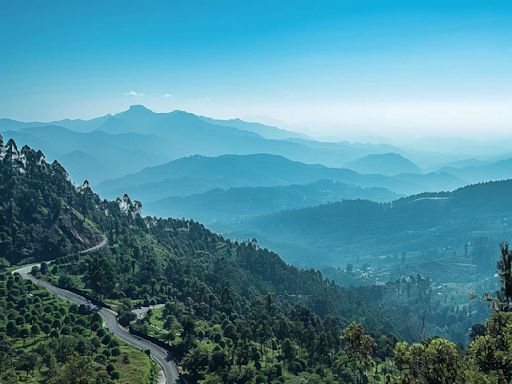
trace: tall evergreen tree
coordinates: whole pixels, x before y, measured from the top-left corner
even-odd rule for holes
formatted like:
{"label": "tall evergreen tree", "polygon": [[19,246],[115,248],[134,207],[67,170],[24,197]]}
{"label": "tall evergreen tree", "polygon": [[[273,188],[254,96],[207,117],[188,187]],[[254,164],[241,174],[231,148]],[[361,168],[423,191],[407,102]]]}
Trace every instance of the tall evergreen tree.
{"label": "tall evergreen tree", "polygon": [[100,300],[106,295],[112,292],[115,286],[116,275],[113,267],[110,261],[104,256],[100,255],[91,258],[89,262],[86,277],[90,287],[98,296]]}
{"label": "tall evergreen tree", "polygon": [[510,306],[512,299],[512,253],[509,249],[509,244],[506,242],[501,245],[501,257],[497,265],[498,272],[501,282],[501,289],[499,295],[501,310],[508,311],[512,311]]}

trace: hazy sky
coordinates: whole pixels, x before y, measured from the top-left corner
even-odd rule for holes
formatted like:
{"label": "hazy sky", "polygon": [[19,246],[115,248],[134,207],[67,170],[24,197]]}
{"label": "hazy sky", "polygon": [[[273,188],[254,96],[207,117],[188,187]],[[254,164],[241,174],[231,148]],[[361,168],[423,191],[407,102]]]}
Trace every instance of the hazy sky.
{"label": "hazy sky", "polygon": [[268,116],[317,134],[342,136],[352,130],[384,136],[406,132],[412,135],[467,134],[512,131],[512,1],[473,0],[339,1],[248,1],[192,1],[50,1],[0,0],[0,116],[24,120],[48,120],[69,117],[87,118],[125,109],[131,104],[143,104],[157,111],[180,109],[216,117]]}

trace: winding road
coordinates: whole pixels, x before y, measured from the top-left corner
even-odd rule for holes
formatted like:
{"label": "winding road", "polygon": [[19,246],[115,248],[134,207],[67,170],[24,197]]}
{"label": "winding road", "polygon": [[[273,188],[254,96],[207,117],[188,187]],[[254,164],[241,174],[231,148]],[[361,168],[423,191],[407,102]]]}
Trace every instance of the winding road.
{"label": "winding road", "polygon": [[[128,344],[142,350],[149,350],[152,358],[159,363],[163,371],[165,377],[164,384],[174,384],[178,379],[179,375],[175,365],[172,361],[168,361],[167,357],[168,355],[166,350],[154,344],[149,341],[129,333],[126,329],[119,325],[116,312],[106,308],[96,306],[92,304],[85,298],[77,294],[55,286],[46,281],[39,279],[29,274],[34,266],[40,266],[40,262],[19,268],[12,272],[13,274],[18,273],[23,279],[31,281],[43,287],[53,294],[61,298],[78,305],[84,305],[97,311],[102,318],[105,326],[110,332]],[[93,252],[105,246],[107,242],[105,237],[102,242],[93,247],[83,251],[80,253],[88,253]]]}

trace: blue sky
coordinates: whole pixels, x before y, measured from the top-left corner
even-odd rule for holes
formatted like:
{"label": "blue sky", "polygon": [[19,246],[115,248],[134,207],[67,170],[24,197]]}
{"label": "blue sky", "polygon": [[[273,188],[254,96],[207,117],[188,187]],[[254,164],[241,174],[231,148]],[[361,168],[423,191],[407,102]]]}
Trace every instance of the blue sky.
{"label": "blue sky", "polygon": [[512,8],[511,1],[435,1],[387,1],[192,1],[0,1],[0,116],[26,120],[48,120],[69,117],[91,117],[122,110],[131,104],[143,104],[157,111],[179,109],[219,117],[268,116],[310,133],[342,136],[355,132],[382,135],[477,134],[483,132],[504,132],[512,128]]}

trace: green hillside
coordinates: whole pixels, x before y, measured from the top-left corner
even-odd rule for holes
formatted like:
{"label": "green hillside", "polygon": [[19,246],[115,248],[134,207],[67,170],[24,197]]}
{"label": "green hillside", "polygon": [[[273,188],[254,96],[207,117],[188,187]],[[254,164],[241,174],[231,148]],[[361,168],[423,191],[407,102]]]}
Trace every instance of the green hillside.
{"label": "green hillside", "polygon": [[377,201],[392,201],[397,195],[383,188],[364,188],[329,180],[320,180],[316,182],[304,185],[298,185],[267,187],[247,187],[231,188],[227,190],[217,189],[189,196],[173,196],[145,204],[144,212],[151,215],[193,218],[205,223],[220,222],[228,223],[245,218],[284,210],[318,205],[323,203],[362,198]]}
{"label": "green hillside", "polygon": [[[489,239],[494,245],[494,253],[500,240],[511,236],[509,224],[512,219],[512,206],[508,200],[512,189],[512,181],[499,181],[468,186],[451,192],[433,193],[426,193],[404,198],[388,203],[378,203],[364,200],[346,201],[296,210],[286,211],[263,216],[238,224],[232,236],[255,236],[264,244],[271,246],[280,251],[288,260],[305,265],[342,265],[360,258],[371,260],[383,255],[399,255],[403,252],[416,254],[424,261],[429,258],[428,253],[444,250],[458,250],[459,254],[463,252],[464,244],[482,237]],[[466,263],[480,264],[485,269],[494,270],[494,261],[487,251],[480,259],[474,260],[469,253]],[[304,251],[299,260],[295,255],[297,247],[303,247]]]}

